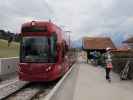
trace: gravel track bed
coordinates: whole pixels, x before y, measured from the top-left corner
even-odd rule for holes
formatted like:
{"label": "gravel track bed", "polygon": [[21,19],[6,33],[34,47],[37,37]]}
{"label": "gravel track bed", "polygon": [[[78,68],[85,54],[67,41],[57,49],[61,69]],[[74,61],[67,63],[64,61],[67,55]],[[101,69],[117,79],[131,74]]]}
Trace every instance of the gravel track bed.
{"label": "gravel track bed", "polygon": [[27,82],[21,81],[17,79],[13,81],[6,84],[0,85],[0,100],[4,98],[17,91],[23,87],[27,84],[29,83]]}
{"label": "gravel track bed", "polygon": [[46,89],[41,91],[35,96],[31,99],[33,100],[42,100],[50,91],[53,87]]}
{"label": "gravel track bed", "polygon": [[10,95],[6,98],[3,100],[40,100],[40,98],[44,98],[54,86],[55,84],[56,83],[52,84],[54,83],[51,84],[41,82],[43,83],[41,83],[37,82],[39,83],[35,82],[37,83],[30,83],[24,87],[22,88],[18,91]]}
{"label": "gravel track bed", "polygon": [[33,88],[26,88],[24,89],[23,89],[15,94],[11,96],[10,96],[4,100],[31,100],[35,94],[36,95],[40,90],[41,89]]}

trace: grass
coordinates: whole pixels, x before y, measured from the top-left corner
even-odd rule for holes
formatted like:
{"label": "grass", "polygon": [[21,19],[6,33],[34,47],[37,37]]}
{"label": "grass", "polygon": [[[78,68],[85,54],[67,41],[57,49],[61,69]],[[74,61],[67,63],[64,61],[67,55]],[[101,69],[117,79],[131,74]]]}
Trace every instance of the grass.
{"label": "grass", "polygon": [[0,39],[0,58],[13,57],[19,56],[19,43],[13,42],[11,43],[9,47],[8,46],[8,42],[5,40]]}

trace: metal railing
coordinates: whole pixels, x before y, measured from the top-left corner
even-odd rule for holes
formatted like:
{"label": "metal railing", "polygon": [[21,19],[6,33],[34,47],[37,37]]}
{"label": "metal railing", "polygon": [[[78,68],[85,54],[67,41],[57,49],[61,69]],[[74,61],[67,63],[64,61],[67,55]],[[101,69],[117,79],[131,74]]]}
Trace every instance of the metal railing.
{"label": "metal railing", "polygon": [[133,58],[113,58],[112,61],[114,73],[115,72],[119,74],[120,74],[120,78],[125,80],[128,79],[132,79],[133,77]]}

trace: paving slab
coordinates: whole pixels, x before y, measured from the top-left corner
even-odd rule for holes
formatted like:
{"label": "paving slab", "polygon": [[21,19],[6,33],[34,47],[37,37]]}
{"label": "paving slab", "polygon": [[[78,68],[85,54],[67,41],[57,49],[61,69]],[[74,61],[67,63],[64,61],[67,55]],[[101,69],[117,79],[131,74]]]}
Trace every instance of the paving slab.
{"label": "paving slab", "polygon": [[95,67],[89,64],[86,64],[81,61],[79,67],[78,75],[77,77],[75,89],[74,93],[73,100],[133,100],[133,81],[121,81],[118,75],[112,72],[111,75],[112,80],[110,84],[105,78],[105,72],[104,68],[99,67]]}

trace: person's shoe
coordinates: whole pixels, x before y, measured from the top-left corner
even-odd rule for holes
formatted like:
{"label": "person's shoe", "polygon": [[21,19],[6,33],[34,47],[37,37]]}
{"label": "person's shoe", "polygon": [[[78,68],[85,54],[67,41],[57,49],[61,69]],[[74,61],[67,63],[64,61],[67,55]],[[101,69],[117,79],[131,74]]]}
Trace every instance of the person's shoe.
{"label": "person's shoe", "polygon": [[108,79],[108,82],[111,83],[111,79]]}

